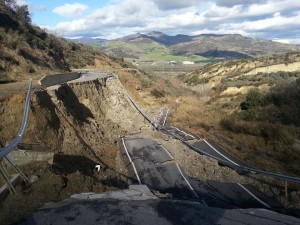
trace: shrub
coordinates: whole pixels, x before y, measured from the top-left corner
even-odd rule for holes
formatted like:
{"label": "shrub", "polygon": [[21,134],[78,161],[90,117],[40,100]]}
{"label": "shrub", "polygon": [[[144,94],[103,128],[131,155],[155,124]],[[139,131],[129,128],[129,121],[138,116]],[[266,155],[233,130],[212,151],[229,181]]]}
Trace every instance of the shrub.
{"label": "shrub", "polygon": [[247,104],[249,109],[254,108],[261,104],[263,99],[263,95],[262,94],[258,88],[253,88],[249,90],[246,97],[246,104]]}
{"label": "shrub", "polygon": [[154,89],[151,91],[151,95],[155,97],[156,98],[160,98],[165,96],[165,95],[164,91],[160,91],[156,89]]}

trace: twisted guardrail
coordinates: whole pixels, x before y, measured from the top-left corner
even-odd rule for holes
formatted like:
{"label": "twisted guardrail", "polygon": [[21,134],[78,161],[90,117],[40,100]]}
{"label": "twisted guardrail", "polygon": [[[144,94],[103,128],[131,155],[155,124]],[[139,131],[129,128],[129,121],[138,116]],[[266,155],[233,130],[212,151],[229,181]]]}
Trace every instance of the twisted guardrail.
{"label": "twisted guardrail", "polygon": [[23,118],[22,123],[16,138],[7,146],[1,149],[0,150],[0,159],[4,157],[13,150],[14,147],[19,143],[23,136],[24,132],[26,128],[28,117],[28,112],[30,100],[30,96],[32,85],[32,79],[30,79],[29,87],[27,93],[23,115]]}
{"label": "twisted guardrail", "polygon": [[181,138],[177,136],[176,136],[167,130],[164,126],[160,125],[157,121],[151,119],[139,106],[133,99],[124,87],[116,74],[112,74],[120,83],[125,92],[129,99],[135,107],[142,115],[145,119],[149,121],[157,130],[163,130],[171,136],[179,140],[184,144],[193,150],[197,152],[207,156],[214,159],[223,164],[237,169],[237,170],[241,170],[256,174],[260,174],[273,177],[278,178],[282,180],[300,184],[300,179],[299,177],[289,176],[283,174],[266,171],[249,167],[241,165],[237,165],[210,154],[190,144]]}
{"label": "twisted guardrail", "polygon": [[[1,149],[0,150],[0,160],[1,162],[3,158],[4,159],[19,173],[21,177],[25,182],[29,180],[28,179],[22,172],[7,155],[15,148],[22,138],[24,134],[26,128],[28,117],[29,106],[30,100],[30,96],[32,85],[32,79],[30,79],[29,87],[27,93],[24,110],[22,123],[18,133],[15,139],[7,146]],[[0,174],[3,178],[7,185],[10,191],[15,194],[16,192],[12,184],[10,183],[9,176],[6,171],[4,167],[0,164]]]}

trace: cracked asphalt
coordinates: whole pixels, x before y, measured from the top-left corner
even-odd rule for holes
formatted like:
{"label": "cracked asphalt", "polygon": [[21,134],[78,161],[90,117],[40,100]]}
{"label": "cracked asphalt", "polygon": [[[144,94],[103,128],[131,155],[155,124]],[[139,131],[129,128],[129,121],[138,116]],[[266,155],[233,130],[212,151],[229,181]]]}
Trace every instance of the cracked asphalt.
{"label": "cracked asphalt", "polygon": [[190,177],[178,166],[173,157],[162,145],[154,140],[137,136],[130,136],[128,137],[124,137],[122,142],[119,143],[124,159],[128,159],[127,150],[136,169],[137,174],[134,176],[138,176],[142,184],[147,185],[152,192],[158,191],[164,194],[168,193],[177,199],[191,199],[194,201],[200,201],[209,206],[218,207],[229,209],[238,208],[256,208],[281,209],[283,205],[268,197],[251,185],[247,184],[231,183],[225,183],[212,180],[201,180]]}

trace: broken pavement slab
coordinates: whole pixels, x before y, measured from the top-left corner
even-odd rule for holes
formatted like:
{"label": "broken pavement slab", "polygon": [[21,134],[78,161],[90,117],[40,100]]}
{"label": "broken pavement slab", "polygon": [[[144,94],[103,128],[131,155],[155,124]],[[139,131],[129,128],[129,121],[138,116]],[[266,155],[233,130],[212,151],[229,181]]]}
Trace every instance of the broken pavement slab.
{"label": "broken pavement slab", "polygon": [[[74,196],[70,199],[61,202],[48,204],[15,224],[22,225],[45,225],[56,224],[65,225],[70,224],[77,225],[86,224],[84,225],[104,224],[109,225],[114,224],[151,225],[155,224],[166,225],[176,224],[174,225],[185,224],[193,225],[204,224],[210,225],[217,224],[225,225],[234,224],[263,225],[268,224],[277,225],[281,224],[290,225],[296,225],[300,224],[300,219],[290,216],[281,214],[264,209],[224,209],[213,207],[209,207],[199,202],[195,202],[184,200],[178,200],[160,199],[150,194],[151,192],[145,186],[139,185],[138,186],[133,185],[130,189],[107,193],[99,194],[84,193]],[[96,197],[87,199],[87,196],[92,196]],[[145,199],[145,194],[150,199]]]}
{"label": "broken pavement slab", "polygon": [[71,196],[71,198],[76,199],[82,200],[95,199],[101,199],[106,198],[110,199],[129,200],[143,200],[152,199],[156,199],[158,198],[154,195],[152,193],[146,185],[131,185],[130,184],[129,189],[121,190],[117,192],[94,193],[85,193],[75,194]]}

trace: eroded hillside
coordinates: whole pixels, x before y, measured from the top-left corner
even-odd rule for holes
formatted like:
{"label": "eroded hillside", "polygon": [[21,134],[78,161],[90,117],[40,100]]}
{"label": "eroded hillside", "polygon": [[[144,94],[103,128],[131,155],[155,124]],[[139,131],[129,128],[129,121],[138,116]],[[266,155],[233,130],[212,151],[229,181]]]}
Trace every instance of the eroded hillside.
{"label": "eroded hillside", "polygon": [[185,84],[181,88],[188,89],[193,93],[166,99],[166,103],[173,106],[173,111],[171,115],[171,122],[182,127],[187,127],[192,132],[206,138],[211,138],[249,165],[263,169],[299,176],[300,169],[298,165],[299,159],[300,142],[299,113],[299,101],[300,55],[296,53],[245,60],[238,60],[209,64],[199,70],[179,77]]}
{"label": "eroded hillside", "polygon": [[[133,106],[130,102],[122,86],[116,78],[110,77],[100,79],[73,81],[69,83],[33,91],[30,109],[30,114],[25,136],[22,142],[29,143],[43,143],[49,146],[51,150],[55,152],[54,162],[52,166],[42,163],[36,163],[22,167],[22,171],[28,175],[36,174],[39,178],[37,182],[28,186],[24,185],[17,187],[17,195],[10,195],[0,207],[0,217],[5,218],[1,222],[14,221],[48,202],[61,201],[76,193],[87,192],[101,192],[126,188],[134,181],[133,173],[129,171],[130,166],[126,165],[117,146],[118,139],[124,135],[139,135],[152,138],[165,146],[174,157],[176,162],[183,167],[187,174],[195,178],[221,181],[226,182],[237,182],[250,183],[281,201],[288,207],[295,207],[295,203],[287,201],[280,192],[281,188],[269,186],[266,182],[261,182],[250,177],[238,175],[235,170],[225,167],[220,167],[216,161],[200,155],[184,146],[180,142],[154,130],[151,126]],[[25,94],[16,94],[5,100],[2,100],[0,110],[0,136],[1,144],[12,139],[17,132],[21,120]],[[137,91],[134,84],[123,78],[123,82],[136,91],[131,93],[145,100],[145,95]],[[159,109],[158,102],[153,99],[152,109]],[[96,172],[95,165],[101,165],[101,172]],[[148,113],[151,108],[143,107]],[[15,209],[15,214],[8,213]],[[265,178],[258,176],[261,180]],[[131,82],[136,80],[131,78]]]}
{"label": "eroded hillside", "polygon": [[[6,214],[5,218],[11,218],[5,213],[13,208],[20,207],[16,216],[21,215],[49,201],[56,201],[64,199],[75,193],[95,191],[100,192],[125,188],[132,182],[131,177],[117,147],[117,141],[122,135],[137,134],[141,132],[151,132],[150,125],[145,122],[143,117],[139,114],[128,100],[120,83],[114,78],[95,79],[90,81],[70,83],[44,89],[35,90],[32,94],[28,124],[22,143],[43,143],[55,152],[54,163],[51,167],[45,163],[39,163],[21,168],[28,175],[36,174],[41,179],[32,187],[18,187],[16,196],[10,195],[5,202],[6,210],[1,208],[2,216]],[[0,138],[2,146],[11,141],[17,133],[21,123],[23,106],[25,99],[25,94],[16,94],[5,100],[2,100],[0,108]],[[101,172],[97,173],[95,168],[96,164],[101,165]],[[47,193],[42,193],[46,186],[47,186]],[[27,208],[27,204],[32,205]]]}
{"label": "eroded hillside", "polygon": [[[270,56],[270,57],[250,59],[246,60],[234,60],[225,62],[215,63],[209,64],[205,66],[200,70],[186,74],[182,77],[185,82],[191,85],[195,85],[199,84],[210,83],[217,87],[222,82],[222,78],[234,80],[246,75],[255,75],[259,73],[283,72],[292,72],[300,70],[300,54],[296,53],[288,53],[290,54],[278,55]],[[247,77],[246,79],[251,79],[251,77]]]}
{"label": "eroded hillside", "polygon": [[27,5],[19,6],[14,4],[14,1],[0,1],[0,45],[1,49],[0,54],[0,84],[19,81],[26,80],[30,77],[37,80],[48,73],[58,73],[70,71],[72,69],[85,67],[107,69],[126,67],[125,62],[121,65],[117,59],[113,59],[91,47],[80,44],[71,43],[64,39],[48,33],[43,29],[37,26],[32,25]]}
{"label": "eroded hillside", "polygon": [[[31,115],[29,119],[27,131],[23,141],[32,142],[41,141],[48,144],[53,151],[58,151],[75,154],[80,153],[76,150],[86,148],[87,152],[91,150],[88,146],[93,146],[93,149],[101,149],[110,144],[114,144],[117,138],[130,132],[139,129],[138,125],[143,123],[142,117],[135,112],[128,102],[120,88],[111,77],[106,79],[89,81],[84,83],[71,83],[52,88],[36,90],[31,97]],[[18,126],[12,125],[21,123],[21,114],[24,98],[24,94],[17,94],[2,102],[1,107],[1,141],[3,146],[13,135],[17,133]]]}

